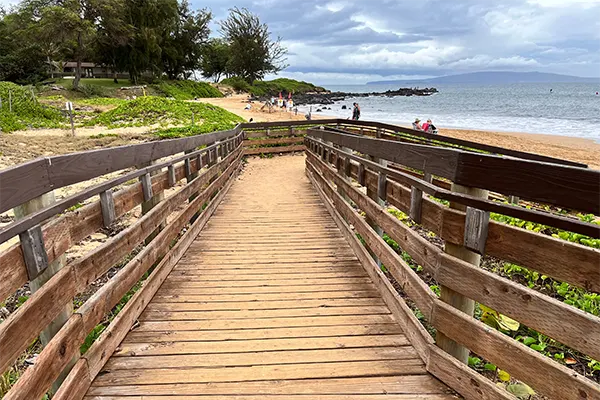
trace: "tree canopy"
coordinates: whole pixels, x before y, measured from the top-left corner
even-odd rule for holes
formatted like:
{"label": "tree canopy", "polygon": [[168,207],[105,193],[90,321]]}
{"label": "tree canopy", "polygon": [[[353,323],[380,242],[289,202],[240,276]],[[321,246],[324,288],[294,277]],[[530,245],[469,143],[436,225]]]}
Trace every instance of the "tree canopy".
{"label": "tree canopy", "polygon": [[230,47],[229,69],[231,73],[242,78],[251,83],[255,80],[264,78],[266,73],[276,73],[285,68],[285,56],[287,51],[281,44],[281,37],[271,41],[268,26],[260,21],[259,17],[244,8],[240,9],[236,7],[231,9],[228,18],[221,22],[220,25],[223,37]]}
{"label": "tree canopy", "polygon": [[266,74],[279,72],[284,68],[286,50],[281,44],[281,38],[272,39],[267,25],[261,22],[258,16],[245,9],[233,8],[226,19],[219,22],[221,38],[210,38],[211,11],[204,9],[192,10],[187,0],[23,0],[9,11],[0,10],[0,80],[27,83],[40,81],[62,71],[67,61],[77,63],[74,85],[76,89],[82,74],[81,62],[92,62],[107,67],[116,79],[118,73],[127,73],[134,84],[145,74],[153,78],[186,79],[199,70],[205,77],[218,81],[223,77],[238,76],[249,82],[263,78]]}

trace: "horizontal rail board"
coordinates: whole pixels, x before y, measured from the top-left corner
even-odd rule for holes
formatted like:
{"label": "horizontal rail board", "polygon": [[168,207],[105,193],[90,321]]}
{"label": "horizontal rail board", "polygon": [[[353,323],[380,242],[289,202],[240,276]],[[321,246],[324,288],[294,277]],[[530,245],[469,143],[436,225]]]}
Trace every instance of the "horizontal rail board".
{"label": "horizontal rail board", "polygon": [[[199,195],[163,230],[143,250],[84,303],[82,307],[73,314],[58,334],[42,352],[34,368],[29,368],[8,393],[6,398],[12,400],[38,398],[44,393],[73,356],[79,355],[79,348],[86,336],[120,300],[127,292],[156,261],[169,253],[171,241],[174,240],[193,215],[223,187],[238,168],[241,158],[241,145],[237,150],[212,168],[216,169],[228,164],[228,168]],[[183,200],[189,198],[189,192],[194,192],[208,174],[204,174],[190,183],[176,194],[153,209],[133,226],[145,225],[143,221],[162,216],[160,208],[169,208],[168,201]],[[59,290],[53,279],[41,288],[51,292],[57,292],[70,298],[82,289],[75,286],[69,291]],[[30,321],[30,325],[21,331],[20,341],[28,338],[32,331],[40,330],[39,321]],[[10,316],[9,321],[25,321],[27,316],[22,313],[18,312]],[[58,273],[79,274],[79,269],[74,269],[72,264]],[[99,370],[96,364],[90,363],[88,358],[89,373],[94,376]],[[62,340],[68,340],[69,346],[67,350],[60,348]],[[24,306],[34,298],[39,299],[38,290]],[[1,331],[0,338],[13,337],[16,335],[6,335]],[[38,301],[32,301],[31,306],[40,305]],[[44,313],[44,304],[38,310]],[[170,258],[166,257],[162,262],[167,262]],[[100,353],[91,353],[87,356],[97,355]],[[79,279],[72,279],[74,285]],[[48,312],[47,318],[54,318]],[[112,334],[103,336],[110,339]],[[118,249],[122,252],[129,249]],[[111,245],[109,241],[104,247]],[[27,330],[29,335],[23,335]],[[218,196],[216,201],[223,198]],[[152,227],[146,231],[153,231]],[[143,236],[138,240],[144,240]],[[137,241],[130,244],[135,245]],[[119,343],[113,342],[115,346]]]}
{"label": "horizontal rail board", "polygon": [[[159,225],[179,204],[211,179],[222,165],[229,165],[235,156],[241,157],[241,149],[238,150],[187,185],[173,196],[159,204],[137,222],[85,256],[70,263],[52,278],[26,301],[19,309],[0,325],[0,346],[11,350],[0,353],[0,371],[4,371],[16,357],[55,316],[63,305],[72,299],[75,294],[83,291],[92,282],[102,275],[147,237],[147,233],[155,230]],[[84,309],[93,308],[84,314],[83,325],[91,330],[98,322],[88,322],[89,316],[95,321],[102,316],[113,307],[99,307],[97,303],[101,300],[111,301],[105,298],[95,301],[84,303]],[[220,177],[212,183],[219,183]],[[122,295],[115,299],[117,303]]]}
{"label": "horizontal rail board", "polygon": [[306,135],[352,149],[358,152],[404,165],[449,179],[458,184],[492,190],[522,197],[522,198],[593,213],[600,214],[600,171],[518,159],[470,153],[458,150],[397,142],[360,136],[335,133],[322,130],[308,129]]}
{"label": "horizontal rail board", "polygon": [[[406,252],[441,284],[513,318],[540,332],[596,359],[600,356],[600,318],[554,299],[528,288],[473,266],[447,254],[421,237],[418,233],[407,227],[375,202],[363,194],[333,169],[309,152],[308,161],[311,168],[315,168],[327,179],[334,182],[342,191]],[[372,231],[359,228],[365,223],[350,215],[345,210],[344,214],[352,223],[367,243],[382,259],[387,268],[391,268],[390,262],[383,259],[385,252],[391,251],[390,247],[380,249],[370,243],[374,237]],[[402,286],[418,306],[419,298],[414,296],[414,292]],[[336,202],[341,213],[346,208],[344,203]],[[556,325],[557,319],[564,322]]]}
{"label": "horizontal rail board", "polygon": [[6,211],[41,195],[51,190],[83,181],[133,166],[142,164],[171,155],[226,139],[239,133],[237,129],[217,132],[202,135],[137,144],[49,157],[23,164],[0,171],[0,212]]}

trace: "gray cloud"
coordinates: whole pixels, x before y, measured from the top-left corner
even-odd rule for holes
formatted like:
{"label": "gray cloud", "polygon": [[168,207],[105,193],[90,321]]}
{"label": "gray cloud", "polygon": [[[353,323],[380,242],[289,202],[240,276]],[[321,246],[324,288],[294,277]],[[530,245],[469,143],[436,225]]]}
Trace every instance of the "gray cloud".
{"label": "gray cloud", "polygon": [[[340,78],[359,81],[375,76],[387,77],[400,76],[428,76],[486,70],[534,70],[592,76],[600,76],[600,0],[451,0],[305,0],[301,1],[245,0],[226,2],[219,0],[191,0],[192,6],[211,8],[216,19],[224,18],[230,6],[246,7],[257,14],[268,24],[274,36],[281,36],[289,50],[288,60],[290,67],[281,75],[299,77],[306,76],[323,82]],[[11,0],[0,0],[0,4],[5,4]],[[216,35],[217,25],[213,24],[213,30]]]}

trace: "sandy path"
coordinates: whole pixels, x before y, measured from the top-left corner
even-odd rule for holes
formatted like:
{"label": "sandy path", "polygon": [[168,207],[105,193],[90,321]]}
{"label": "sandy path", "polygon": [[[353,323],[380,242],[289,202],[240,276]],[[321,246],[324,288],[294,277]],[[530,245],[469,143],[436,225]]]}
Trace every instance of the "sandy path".
{"label": "sandy path", "polygon": [[[245,107],[248,103],[249,96],[245,94],[237,94],[221,98],[209,98],[195,100],[198,102],[207,103],[219,106],[231,112],[240,116],[248,121],[252,118],[254,122],[267,122],[276,121],[299,120],[305,120],[304,113],[299,111],[297,115],[293,113],[285,111],[277,110],[271,113],[268,112],[267,109],[261,110],[263,103],[259,102],[251,102],[252,109],[245,111]],[[327,118],[323,116],[318,116],[313,113],[313,118],[320,119]]]}

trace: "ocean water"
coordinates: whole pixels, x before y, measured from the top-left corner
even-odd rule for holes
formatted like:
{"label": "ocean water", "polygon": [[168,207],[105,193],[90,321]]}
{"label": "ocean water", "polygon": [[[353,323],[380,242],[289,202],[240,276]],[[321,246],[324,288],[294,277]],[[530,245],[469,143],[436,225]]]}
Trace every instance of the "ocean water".
{"label": "ocean water", "polygon": [[[361,119],[393,123],[408,126],[417,117],[424,121],[430,118],[436,126],[441,127],[536,133],[579,137],[592,139],[600,142],[600,95],[595,94],[600,91],[600,84],[555,83],[550,84],[524,83],[503,85],[445,84],[434,85],[440,92],[428,97],[384,97],[348,98],[344,101],[328,106],[332,110],[323,110],[321,114],[344,118],[351,117],[352,102],[357,101],[361,108]],[[330,90],[358,93],[367,92],[381,92],[398,87],[387,85],[360,85],[338,86],[331,85],[325,87]],[[313,114],[321,106],[312,105]],[[342,110],[341,105],[346,105],[348,109]],[[305,113],[308,107],[302,107]]]}

